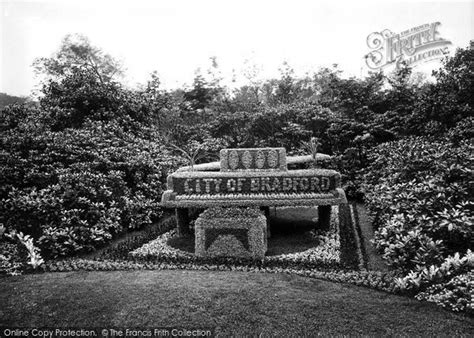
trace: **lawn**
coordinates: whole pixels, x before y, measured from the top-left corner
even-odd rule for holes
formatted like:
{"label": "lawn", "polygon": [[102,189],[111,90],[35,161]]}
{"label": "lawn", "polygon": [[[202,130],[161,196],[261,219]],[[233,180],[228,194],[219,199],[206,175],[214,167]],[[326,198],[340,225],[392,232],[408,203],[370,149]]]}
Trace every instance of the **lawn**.
{"label": "lawn", "polygon": [[170,271],[127,271],[50,273],[0,278],[0,326],[73,326],[77,327],[92,326],[139,327],[146,326],[213,327],[220,334],[256,334],[260,333],[302,335],[329,334],[410,335],[474,335],[474,324],[472,319],[446,311],[434,305],[361,287],[284,274],[174,270]]}

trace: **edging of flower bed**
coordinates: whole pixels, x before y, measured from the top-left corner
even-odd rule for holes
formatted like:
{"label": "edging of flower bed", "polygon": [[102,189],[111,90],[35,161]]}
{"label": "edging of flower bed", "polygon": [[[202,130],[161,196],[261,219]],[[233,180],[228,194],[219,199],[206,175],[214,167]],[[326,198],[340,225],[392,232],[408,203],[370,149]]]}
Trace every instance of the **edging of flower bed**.
{"label": "edging of flower bed", "polygon": [[183,263],[179,264],[167,263],[116,261],[105,260],[101,261],[81,259],[75,259],[52,262],[48,262],[42,266],[42,272],[61,272],[84,271],[111,271],[144,270],[181,270],[212,271],[235,271],[248,272],[271,273],[284,273],[342,283],[347,283],[355,285],[368,287],[374,289],[391,293],[402,294],[402,290],[395,284],[396,273],[362,270],[364,271],[358,271],[338,269],[316,270],[292,268],[287,268],[263,266],[255,266],[220,264],[199,264]]}

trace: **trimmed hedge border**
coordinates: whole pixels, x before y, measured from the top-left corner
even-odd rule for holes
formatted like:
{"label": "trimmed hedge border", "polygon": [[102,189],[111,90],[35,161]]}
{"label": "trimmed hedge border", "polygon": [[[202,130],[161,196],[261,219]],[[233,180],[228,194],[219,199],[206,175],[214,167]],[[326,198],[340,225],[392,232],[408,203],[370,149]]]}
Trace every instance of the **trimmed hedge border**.
{"label": "trimmed hedge border", "polygon": [[176,222],[173,216],[165,217],[161,221],[146,228],[143,232],[128,238],[124,241],[105,249],[99,251],[91,256],[95,260],[125,260],[129,257],[129,252],[142,246],[157,237],[176,227]]}
{"label": "trimmed hedge border", "polygon": [[[366,269],[366,263],[364,261],[363,246],[359,234],[360,234],[358,221],[358,217],[354,217],[355,225],[351,215],[351,205],[347,204],[341,204],[339,207],[339,224],[340,246],[341,254],[340,258],[344,265],[353,269]],[[352,207],[355,215],[356,210]]]}
{"label": "trimmed hedge border", "polygon": [[354,226],[357,233],[357,238],[359,239],[360,247],[360,255],[361,260],[360,264],[361,268],[366,269],[368,269],[368,259],[369,261],[367,250],[366,251],[367,245],[366,240],[363,235],[362,232],[361,226],[360,217],[357,207],[357,203],[350,203],[349,205],[353,212],[354,218],[353,226]]}

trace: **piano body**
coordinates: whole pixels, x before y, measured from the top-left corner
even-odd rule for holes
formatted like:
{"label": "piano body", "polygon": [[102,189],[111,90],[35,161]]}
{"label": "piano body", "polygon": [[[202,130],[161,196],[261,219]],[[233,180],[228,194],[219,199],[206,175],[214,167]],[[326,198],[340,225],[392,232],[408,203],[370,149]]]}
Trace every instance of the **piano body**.
{"label": "piano body", "polygon": [[[288,164],[308,162],[313,160],[311,156],[304,156],[286,157],[286,152],[284,148],[240,148],[236,149],[223,149],[220,153],[220,162],[209,163],[181,168],[167,177],[167,189],[162,196],[162,206],[169,208],[176,208],[179,234],[183,235],[189,232],[188,225],[188,208],[228,207],[260,207],[268,212],[268,207],[287,206],[318,206],[319,212],[319,226],[324,229],[329,227],[331,206],[347,203],[345,193],[341,188],[340,175],[337,171],[324,169],[310,169],[288,170]],[[326,159],[328,155],[318,154],[317,159]]]}

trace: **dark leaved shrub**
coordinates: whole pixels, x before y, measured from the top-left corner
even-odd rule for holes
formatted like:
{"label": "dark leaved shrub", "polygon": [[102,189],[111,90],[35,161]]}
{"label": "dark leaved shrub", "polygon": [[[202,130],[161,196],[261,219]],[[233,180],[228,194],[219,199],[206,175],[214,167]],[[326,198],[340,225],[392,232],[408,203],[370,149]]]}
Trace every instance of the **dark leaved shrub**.
{"label": "dark leaved shrub", "polygon": [[372,162],[366,173],[365,196],[367,205],[374,218],[374,224],[378,230],[375,234],[375,245],[389,265],[402,271],[406,276],[400,283],[401,288],[418,293],[417,298],[432,301],[456,311],[472,310],[472,304],[468,301],[469,293],[468,277],[465,266],[472,270],[473,224],[473,212],[471,172],[472,165],[471,161],[472,145],[466,141],[459,141],[456,145],[446,140],[433,140],[421,137],[417,137],[384,144],[374,148],[369,157]]}
{"label": "dark leaved shrub", "polygon": [[161,213],[158,203],[162,192],[162,186],[169,168],[175,167],[175,161],[159,143],[142,138],[126,131],[115,122],[87,122],[82,129],[66,129],[54,132],[49,130],[30,130],[20,127],[6,131],[1,137],[0,194],[0,221],[8,231],[17,230],[33,236],[46,256],[62,256],[90,250],[107,242],[115,235],[127,229],[134,229],[156,221]]}
{"label": "dark leaved shrub", "polygon": [[451,143],[444,141],[434,141],[419,137],[384,144],[376,147],[370,155],[372,162],[367,170],[365,190],[367,206],[374,217],[375,225],[378,230],[376,234],[376,244],[389,264],[408,271],[417,265],[436,264],[442,262],[443,258],[456,252],[465,252],[472,244],[472,204],[469,200],[472,193],[470,184],[471,166],[470,160],[471,148],[468,142],[461,143],[459,147],[453,147]]}

